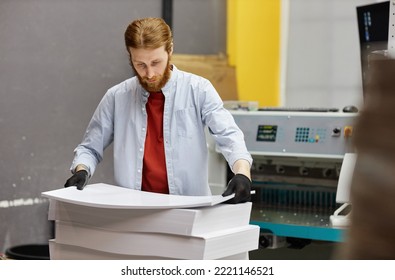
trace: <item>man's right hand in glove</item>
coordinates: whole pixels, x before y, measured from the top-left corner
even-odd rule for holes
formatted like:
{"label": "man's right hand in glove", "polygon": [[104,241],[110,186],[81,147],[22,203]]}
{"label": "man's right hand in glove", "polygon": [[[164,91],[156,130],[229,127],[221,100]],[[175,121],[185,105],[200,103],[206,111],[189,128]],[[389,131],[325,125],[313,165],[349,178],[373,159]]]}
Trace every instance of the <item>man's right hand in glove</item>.
{"label": "man's right hand in glove", "polygon": [[89,178],[89,175],[87,171],[83,169],[80,170],[75,172],[66,182],[64,186],[65,187],[76,186],[78,190],[83,190],[83,189],[87,183]]}

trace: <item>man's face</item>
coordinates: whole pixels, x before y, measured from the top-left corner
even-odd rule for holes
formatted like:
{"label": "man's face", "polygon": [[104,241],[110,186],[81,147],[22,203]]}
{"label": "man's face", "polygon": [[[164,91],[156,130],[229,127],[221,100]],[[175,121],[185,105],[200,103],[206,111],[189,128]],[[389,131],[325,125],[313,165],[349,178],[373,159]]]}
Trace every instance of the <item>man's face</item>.
{"label": "man's face", "polygon": [[170,77],[171,71],[169,65],[170,56],[165,50],[164,46],[154,49],[142,49],[128,48],[131,56],[131,64],[136,73],[139,80],[142,86],[149,92],[159,92],[164,85],[166,84]]}

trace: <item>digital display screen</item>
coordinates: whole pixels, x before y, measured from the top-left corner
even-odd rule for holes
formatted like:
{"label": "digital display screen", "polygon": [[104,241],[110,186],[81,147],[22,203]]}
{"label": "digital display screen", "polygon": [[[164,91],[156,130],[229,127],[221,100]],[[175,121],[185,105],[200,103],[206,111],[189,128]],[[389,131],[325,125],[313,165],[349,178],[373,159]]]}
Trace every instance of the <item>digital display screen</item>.
{"label": "digital display screen", "polygon": [[258,128],[256,141],[268,142],[274,142],[276,141],[277,129],[277,125],[259,125]]}
{"label": "digital display screen", "polygon": [[365,93],[368,79],[369,63],[370,55],[375,52],[379,51],[379,53],[388,49],[388,40],[390,16],[390,1],[374,3],[357,7],[357,20],[359,35],[360,49],[361,65],[362,75],[363,97]]}

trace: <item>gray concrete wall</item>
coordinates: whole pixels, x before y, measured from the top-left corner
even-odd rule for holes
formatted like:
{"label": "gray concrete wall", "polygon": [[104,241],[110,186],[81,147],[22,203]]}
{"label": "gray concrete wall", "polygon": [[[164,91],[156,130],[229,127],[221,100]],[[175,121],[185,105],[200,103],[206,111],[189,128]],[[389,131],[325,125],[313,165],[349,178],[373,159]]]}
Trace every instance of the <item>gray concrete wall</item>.
{"label": "gray concrete wall", "polygon": [[330,107],[337,107],[341,108],[347,105],[353,104],[360,107],[363,102],[362,93],[362,81],[356,7],[360,5],[364,5],[377,2],[373,0],[281,0],[288,2],[289,7],[288,30],[286,53],[287,57],[284,82],[285,90],[285,105],[297,107],[309,106]]}

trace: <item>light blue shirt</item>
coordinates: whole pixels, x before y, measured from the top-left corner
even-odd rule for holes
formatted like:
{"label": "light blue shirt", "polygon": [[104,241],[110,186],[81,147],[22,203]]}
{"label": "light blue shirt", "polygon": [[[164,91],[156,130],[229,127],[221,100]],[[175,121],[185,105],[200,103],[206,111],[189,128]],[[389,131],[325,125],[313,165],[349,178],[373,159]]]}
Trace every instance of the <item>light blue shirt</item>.
{"label": "light blue shirt", "polygon": [[[163,124],[163,132],[169,193],[179,195],[211,195],[208,180],[208,150],[206,140],[205,127],[207,126],[214,139],[219,150],[227,161],[230,167],[239,159],[244,159],[252,163],[252,159],[246,147],[243,134],[236,124],[230,112],[223,107],[223,103],[213,85],[206,79],[196,75],[178,70],[173,64],[173,70],[170,79],[162,90],[165,97]],[[116,184],[123,187],[141,190],[144,147],[146,135],[147,123],[146,105],[149,94],[140,84],[137,77],[133,77],[109,89],[102,99],[95,111],[81,143],[74,151],[74,159],[71,167],[73,171],[78,164],[83,164],[89,168],[89,172],[92,176],[96,167],[103,158],[103,151],[113,142],[114,170],[114,177]]]}

